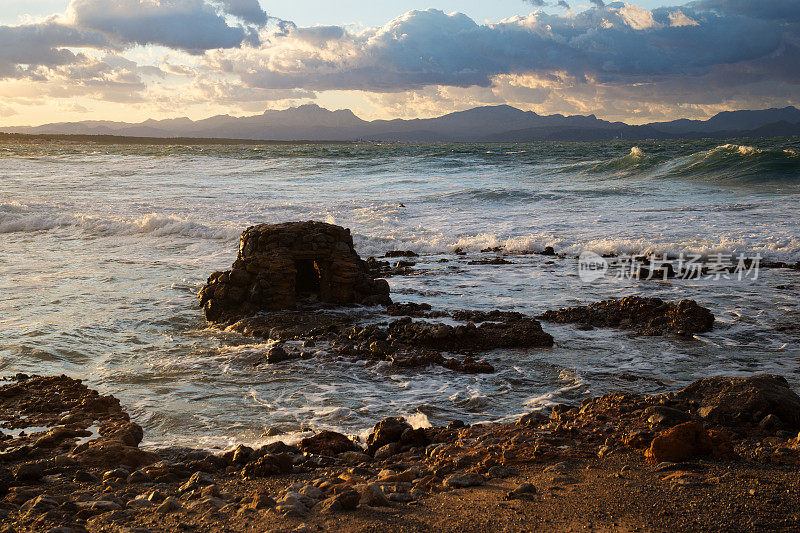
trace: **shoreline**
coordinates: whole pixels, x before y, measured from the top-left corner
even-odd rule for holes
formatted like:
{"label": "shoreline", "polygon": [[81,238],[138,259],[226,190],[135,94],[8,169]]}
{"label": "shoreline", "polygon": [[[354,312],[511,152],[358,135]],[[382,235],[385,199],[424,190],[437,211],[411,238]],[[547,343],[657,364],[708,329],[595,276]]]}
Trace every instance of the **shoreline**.
{"label": "shoreline", "polygon": [[[189,448],[139,449],[143,433],[112,396],[102,396],[68,377],[17,377],[0,389],[0,414],[6,419],[0,453],[0,525],[20,531],[136,531],[322,531],[331,530],[376,531],[388,527],[402,532],[435,529],[448,531],[509,530],[676,531],[688,527],[705,531],[765,529],[792,530],[800,526],[796,503],[800,497],[800,399],[780,377],[707,378],[678,391],[655,396],[612,393],[572,405],[554,405],[549,415],[537,410],[514,422],[466,425],[455,420],[447,426],[413,430],[403,419],[389,418],[376,425],[366,442],[355,442],[337,432],[323,431],[293,446],[278,442],[256,449],[241,446],[217,455]],[[36,424],[29,435],[19,431]]]}

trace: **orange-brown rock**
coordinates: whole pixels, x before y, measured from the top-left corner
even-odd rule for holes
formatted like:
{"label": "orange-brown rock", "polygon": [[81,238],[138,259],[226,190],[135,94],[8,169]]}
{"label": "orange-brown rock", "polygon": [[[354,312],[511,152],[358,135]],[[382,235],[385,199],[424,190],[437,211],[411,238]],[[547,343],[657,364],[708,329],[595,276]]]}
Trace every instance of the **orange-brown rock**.
{"label": "orange-brown rock", "polygon": [[106,467],[125,466],[134,470],[157,462],[162,459],[156,454],[142,450],[135,446],[129,446],[120,441],[101,439],[89,442],[78,448],[74,454],[75,459],[80,463],[89,466]]}
{"label": "orange-brown rock", "polygon": [[690,421],[673,427],[654,438],[650,446],[645,452],[645,456],[654,462],[680,462],[689,460],[696,457],[711,455],[714,449],[714,443],[709,434],[700,422]]}
{"label": "orange-brown rock", "polygon": [[300,449],[304,452],[330,456],[335,456],[341,453],[351,451],[360,451],[361,449],[354,444],[348,437],[340,433],[329,431],[323,431],[313,436],[305,438],[300,442]]}

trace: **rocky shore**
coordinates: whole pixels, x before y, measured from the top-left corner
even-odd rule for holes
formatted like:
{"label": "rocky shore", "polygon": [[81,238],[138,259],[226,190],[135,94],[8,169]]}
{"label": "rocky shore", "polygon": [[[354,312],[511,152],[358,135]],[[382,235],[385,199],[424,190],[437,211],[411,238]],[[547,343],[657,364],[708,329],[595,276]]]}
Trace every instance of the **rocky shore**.
{"label": "rocky shore", "polygon": [[0,448],[0,523],[3,531],[138,531],[312,531],[443,530],[447,531],[516,530],[675,531],[688,528],[701,531],[796,530],[800,525],[800,399],[781,376],[702,379],[679,391],[649,397],[616,393],[525,415],[515,422],[468,425],[453,420],[447,427],[414,428],[400,417],[378,422],[365,443],[328,430],[294,443],[275,442],[257,449],[241,446],[217,455],[201,449],[139,449],[142,433],[113,396],[104,396],[67,377],[15,376],[0,388],[0,413],[3,433]]}
{"label": "rocky shore", "polygon": [[[45,531],[57,532],[264,531],[586,531],[794,531],[800,528],[800,398],[782,376],[706,378],[664,395],[646,396],[617,392],[584,400],[580,405],[554,405],[509,422],[468,425],[456,419],[441,427],[414,427],[400,415],[377,422],[366,439],[324,430],[295,442],[276,441],[256,449],[242,445],[222,453],[186,448],[142,449],[143,432],[115,397],[100,394],[68,376],[30,376],[17,374],[0,387],[0,532]],[[257,365],[291,364],[291,360],[330,357],[407,367],[439,366],[464,373],[491,373],[508,362],[506,349],[549,350],[557,341],[541,324],[569,324],[578,329],[618,328],[635,335],[694,336],[714,328],[714,313],[692,300],[673,302],[634,296],[544,312],[538,316],[500,310],[440,310],[426,303],[392,303],[384,276],[419,274],[413,250],[391,251],[383,259],[360,259],[347,229],[318,222],[254,226],[243,232],[237,257],[230,270],[212,274],[198,296],[207,320],[215,327],[272,341]],[[463,263],[480,267],[509,264],[502,255]],[[557,258],[552,247],[539,253]]]}

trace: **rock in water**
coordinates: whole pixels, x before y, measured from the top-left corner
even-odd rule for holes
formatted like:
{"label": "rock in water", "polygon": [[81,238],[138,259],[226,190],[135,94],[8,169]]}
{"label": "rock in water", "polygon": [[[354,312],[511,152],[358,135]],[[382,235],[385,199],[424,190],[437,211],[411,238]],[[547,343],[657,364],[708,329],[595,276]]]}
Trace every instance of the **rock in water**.
{"label": "rock in water", "polygon": [[237,258],[229,271],[213,273],[199,293],[200,303],[208,320],[214,322],[225,322],[253,315],[259,311],[292,309],[300,302],[323,302],[340,305],[389,305],[389,284],[384,279],[374,279],[365,263],[355,251],[350,230],[335,225],[313,221],[276,224],[264,224],[248,228],[242,234]]}
{"label": "rock in water", "polygon": [[539,317],[543,320],[558,323],[576,323],[583,326],[604,327],[615,327],[631,329],[645,335],[658,335],[668,332],[683,336],[710,331],[713,327],[714,317],[712,313],[692,300],[682,300],[677,303],[665,302],[658,298],[647,298],[635,296],[629,296],[624,298],[601,301],[586,306],[547,311]]}

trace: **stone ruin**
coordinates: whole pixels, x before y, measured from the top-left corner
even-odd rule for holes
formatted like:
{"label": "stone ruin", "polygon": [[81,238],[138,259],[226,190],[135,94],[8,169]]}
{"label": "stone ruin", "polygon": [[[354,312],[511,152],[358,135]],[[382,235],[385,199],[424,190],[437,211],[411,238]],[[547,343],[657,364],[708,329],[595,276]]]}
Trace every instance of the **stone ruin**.
{"label": "stone ruin", "polygon": [[314,221],[264,224],[248,228],[241,235],[238,256],[229,271],[213,273],[199,293],[200,302],[208,321],[221,322],[239,319],[263,311],[291,310],[302,304],[327,303],[337,305],[387,305],[391,303],[388,281],[381,279],[374,279],[365,263],[355,251],[350,230],[340,226]]}

